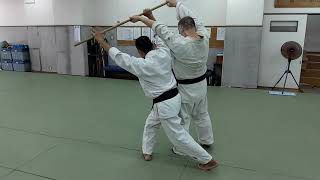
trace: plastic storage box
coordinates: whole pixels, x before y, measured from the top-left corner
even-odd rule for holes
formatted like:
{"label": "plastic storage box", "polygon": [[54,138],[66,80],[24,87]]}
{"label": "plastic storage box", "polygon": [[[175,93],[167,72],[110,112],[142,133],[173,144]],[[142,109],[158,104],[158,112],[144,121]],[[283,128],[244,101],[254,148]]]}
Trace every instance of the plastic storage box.
{"label": "plastic storage box", "polygon": [[1,62],[1,64],[2,70],[7,71],[13,71],[13,65],[12,61],[9,61],[5,60]]}
{"label": "plastic storage box", "polygon": [[13,70],[19,72],[30,72],[31,70],[31,66],[30,61],[24,61],[14,60],[13,63]]}
{"label": "plastic storage box", "polygon": [[12,59],[14,60],[23,61],[30,61],[30,56],[29,49],[28,45],[12,45],[12,49],[11,51],[12,55]]}
{"label": "plastic storage box", "polygon": [[11,50],[13,62],[13,67],[14,71],[22,72],[26,72],[31,71],[31,65],[30,58],[30,54],[28,45],[13,45]]}
{"label": "plastic storage box", "polygon": [[11,48],[3,48],[0,53],[1,59],[1,69],[7,71],[13,71],[13,66],[12,62],[13,63],[11,51]]}

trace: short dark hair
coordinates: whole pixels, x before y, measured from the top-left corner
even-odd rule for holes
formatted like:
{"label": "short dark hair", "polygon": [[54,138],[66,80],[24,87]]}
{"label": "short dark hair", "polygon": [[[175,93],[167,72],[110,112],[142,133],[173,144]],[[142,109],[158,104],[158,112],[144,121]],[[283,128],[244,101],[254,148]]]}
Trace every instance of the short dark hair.
{"label": "short dark hair", "polygon": [[186,29],[196,28],[196,26],[195,22],[193,18],[189,16],[187,16],[183,18],[179,21],[178,25],[179,29],[183,29],[188,30]]}
{"label": "short dark hair", "polygon": [[143,36],[139,37],[137,40],[136,38],[135,44],[137,49],[145,53],[146,54],[152,50],[153,50],[154,47],[152,42],[151,41],[149,37],[145,36]]}

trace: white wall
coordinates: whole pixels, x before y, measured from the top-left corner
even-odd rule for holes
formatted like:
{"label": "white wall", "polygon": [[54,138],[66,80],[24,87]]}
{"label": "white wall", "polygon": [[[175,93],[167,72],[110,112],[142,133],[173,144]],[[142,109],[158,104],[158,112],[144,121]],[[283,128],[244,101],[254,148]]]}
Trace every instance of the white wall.
{"label": "white wall", "polygon": [[24,23],[24,13],[25,15],[24,8],[24,0],[0,0],[0,26],[8,26],[23,25]]}
{"label": "white wall", "polygon": [[[44,25],[50,25],[54,24],[54,16],[53,12],[52,1],[56,1],[54,0],[36,0],[36,3],[34,4],[24,4],[25,14],[24,26],[25,25],[31,26]],[[21,0],[23,1],[25,0]]]}
{"label": "white wall", "polygon": [[[121,21],[126,19],[130,16],[141,12],[143,8],[151,8],[165,1],[163,0],[136,0],[132,2],[128,0],[36,0],[36,4],[24,4],[24,0],[0,0],[0,26],[34,26],[39,25],[43,26],[50,25],[90,25],[109,26],[114,25],[117,21]],[[202,17],[206,26],[245,25],[261,25],[262,21],[263,7],[263,0],[202,0],[200,4],[198,0],[182,0],[198,14]],[[169,25],[173,26],[177,24],[175,8],[163,7],[155,12],[156,17],[160,20]]]}
{"label": "white wall", "polygon": [[[118,21],[122,21],[135,14],[141,13],[144,8],[150,8],[160,4],[165,1],[161,0],[136,0],[133,2],[128,2],[128,0],[107,0],[109,1],[101,0],[94,0],[91,2],[95,2],[95,6],[91,6],[91,11],[96,13],[91,13],[91,17],[88,18],[89,22],[85,23],[92,25],[103,25],[107,26],[114,25]],[[189,6],[193,8],[195,12],[198,12],[202,17],[206,25],[225,25],[226,21],[226,14],[227,0],[204,0],[200,3],[195,0],[184,0]],[[166,6],[155,11],[155,15],[158,19],[167,24],[173,26],[177,25],[176,14],[175,9]],[[135,25],[133,24],[127,24],[130,25]]]}
{"label": "white wall", "polygon": [[82,25],[84,20],[83,20],[85,16],[89,15],[91,13],[85,12],[84,13],[84,9],[88,6],[86,5],[92,1],[90,0],[53,0],[53,6],[52,4],[53,9],[54,19],[54,24],[59,25]]}
{"label": "white wall", "polygon": [[262,26],[263,18],[264,4],[264,0],[228,0],[227,7],[227,16],[226,25],[229,26],[243,26],[241,25],[250,26]]}
{"label": "white wall", "polygon": [[274,5],[274,0],[265,0],[265,13],[310,13],[320,13],[320,8],[275,8]]}
{"label": "white wall", "polygon": [[24,0],[0,0],[0,26],[23,26],[30,25],[28,26],[38,25],[50,25],[54,24],[54,20],[52,4],[52,0],[37,0],[35,4],[24,4]]}
{"label": "white wall", "polygon": [[[193,9],[195,13],[201,16],[204,21],[206,26],[242,26],[240,25],[249,26],[261,26],[262,24],[264,7],[264,0],[202,0],[201,2],[194,0],[183,0],[187,5]],[[86,24],[95,25],[104,25],[109,26],[114,24],[115,22],[125,20],[130,16],[141,12],[142,8],[150,8],[163,2],[163,0],[137,0],[133,3],[128,3],[128,0],[111,0],[107,1],[103,0],[94,0],[95,5],[91,7],[92,12],[97,12],[91,14]],[[175,8],[164,7],[154,12],[158,19],[171,26],[175,26],[177,24]],[[133,25],[132,23],[127,25]]]}
{"label": "white wall", "polygon": [[309,15],[308,18],[307,29],[305,43],[305,51],[316,52],[320,52],[320,15]]}

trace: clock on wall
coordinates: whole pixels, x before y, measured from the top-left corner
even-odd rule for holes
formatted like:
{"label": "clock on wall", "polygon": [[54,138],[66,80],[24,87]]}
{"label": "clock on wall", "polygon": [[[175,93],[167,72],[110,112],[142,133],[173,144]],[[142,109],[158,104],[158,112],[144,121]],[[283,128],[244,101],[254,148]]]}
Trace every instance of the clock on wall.
{"label": "clock on wall", "polygon": [[24,0],[24,3],[27,4],[35,4],[35,0]]}

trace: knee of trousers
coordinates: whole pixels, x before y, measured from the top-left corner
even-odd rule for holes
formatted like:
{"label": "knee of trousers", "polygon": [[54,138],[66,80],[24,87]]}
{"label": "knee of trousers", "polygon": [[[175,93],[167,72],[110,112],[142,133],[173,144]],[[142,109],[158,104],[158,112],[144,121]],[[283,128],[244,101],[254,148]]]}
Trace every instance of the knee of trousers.
{"label": "knee of trousers", "polygon": [[156,129],[160,129],[161,125],[161,123],[155,124],[150,124],[146,123],[145,125],[145,129],[156,128]]}
{"label": "knee of trousers", "polygon": [[208,112],[204,112],[202,113],[201,113],[193,115],[194,122],[195,121],[201,122],[206,121],[211,121],[211,120],[210,116]]}

